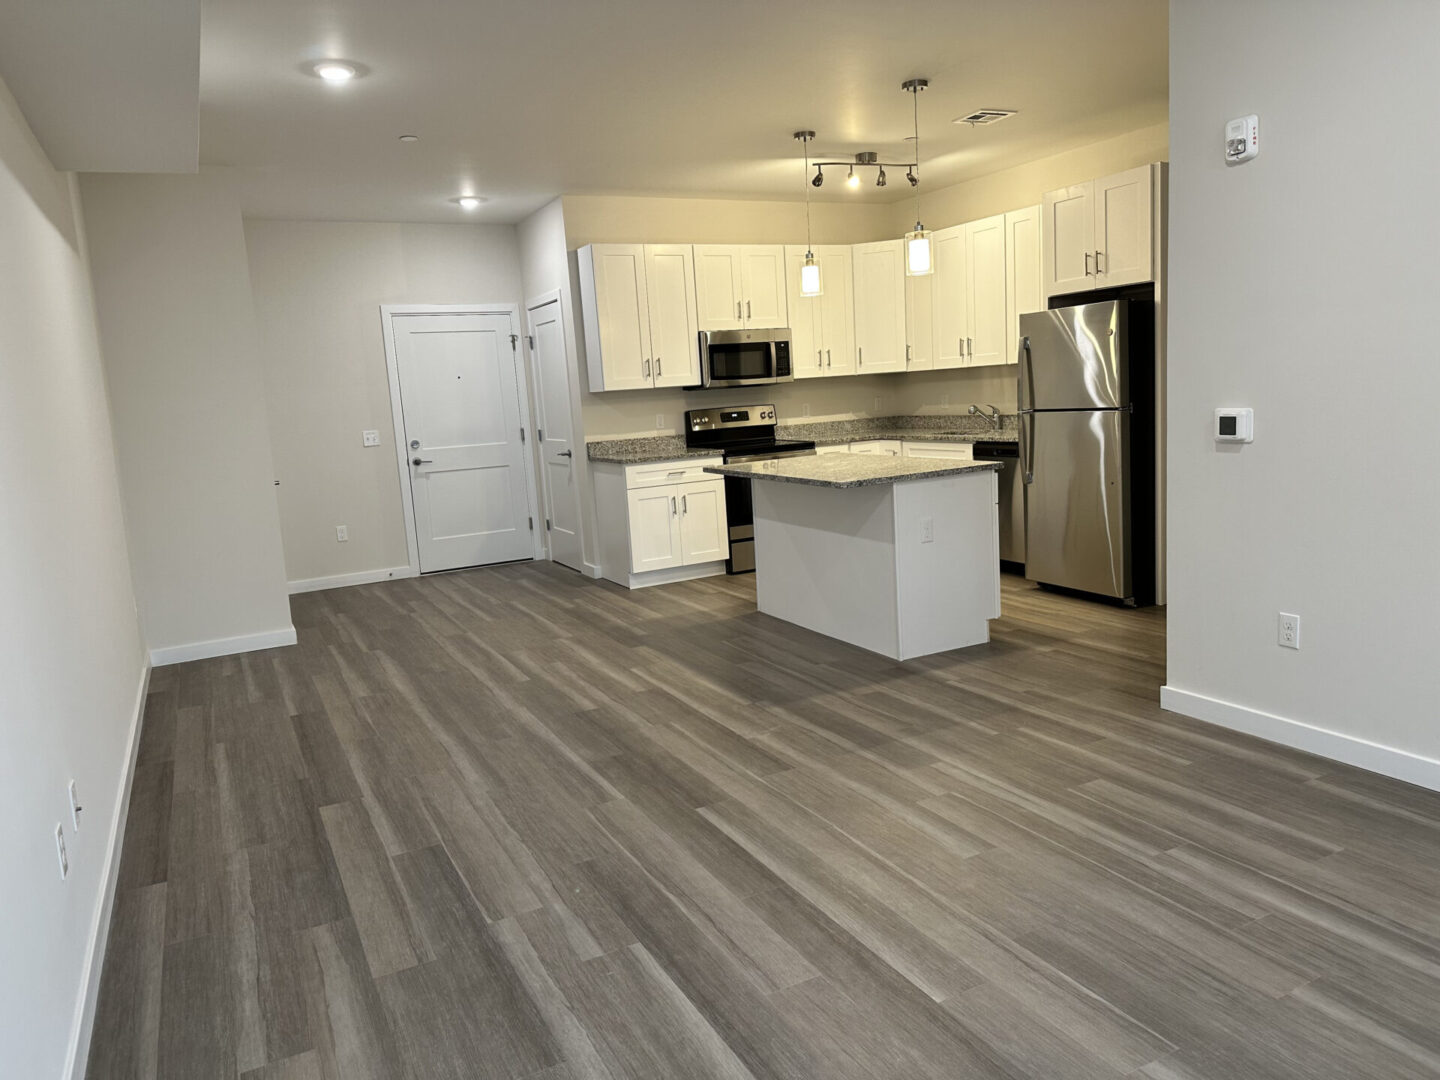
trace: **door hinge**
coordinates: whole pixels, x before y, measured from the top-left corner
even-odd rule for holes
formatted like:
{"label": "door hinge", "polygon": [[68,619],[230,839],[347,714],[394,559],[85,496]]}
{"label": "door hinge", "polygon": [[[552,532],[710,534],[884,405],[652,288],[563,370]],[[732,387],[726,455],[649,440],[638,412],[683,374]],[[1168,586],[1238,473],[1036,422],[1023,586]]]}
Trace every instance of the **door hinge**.
{"label": "door hinge", "polygon": [[545,525],[546,531],[551,531],[551,520],[547,517],[545,520]]}
{"label": "door hinge", "polygon": [[516,351],[518,342],[518,335],[514,332],[509,335],[512,346],[512,351]]}
{"label": "door hinge", "polygon": [[529,349],[533,351],[535,347],[535,339],[533,335],[527,335],[527,345]]}
{"label": "door hinge", "polygon": [[528,518],[528,526],[530,531],[533,531],[534,527],[534,521],[533,516]]}

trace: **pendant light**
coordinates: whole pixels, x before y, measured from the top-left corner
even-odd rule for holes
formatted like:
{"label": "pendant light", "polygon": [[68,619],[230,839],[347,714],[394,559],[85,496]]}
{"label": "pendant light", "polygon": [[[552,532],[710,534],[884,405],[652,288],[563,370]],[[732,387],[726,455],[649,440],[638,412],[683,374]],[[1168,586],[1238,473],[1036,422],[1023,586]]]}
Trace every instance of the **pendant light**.
{"label": "pendant light", "polygon": [[902,89],[912,93],[914,122],[914,164],[907,176],[916,193],[916,212],[917,218],[915,229],[905,234],[906,276],[919,276],[932,274],[934,270],[932,251],[931,232],[923,227],[920,218],[920,198],[918,190],[919,150],[918,119],[918,94],[928,86],[928,80],[923,78],[909,79],[902,84]]}
{"label": "pendant light", "polygon": [[[800,295],[807,298],[821,295],[822,289],[820,267],[814,256],[811,243],[810,186],[819,186],[822,181],[822,173],[818,169],[815,179],[805,185],[805,202],[807,237],[807,250],[800,272]],[[808,177],[808,142],[816,136],[814,130],[795,131],[794,138],[801,141],[804,147],[805,162],[803,175]]]}

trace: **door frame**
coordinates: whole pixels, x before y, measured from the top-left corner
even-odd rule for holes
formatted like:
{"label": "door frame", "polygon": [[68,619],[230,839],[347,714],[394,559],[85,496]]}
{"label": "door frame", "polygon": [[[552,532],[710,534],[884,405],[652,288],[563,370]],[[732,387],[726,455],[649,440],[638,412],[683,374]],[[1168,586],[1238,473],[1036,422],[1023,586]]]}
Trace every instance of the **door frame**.
{"label": "door frame", "polygon": [[[518,387],[521,398],[522,429],[526,443],[525,466],[528,505],[533,522],[538,508],[532,430],[533,405],[528,363],[522,362],[520,348],[524,338],[518,304],[477,303],[450,305],[420,304],[381,304],[380,309],[391,406],[392,434],[399,476],[409,569],[413,577],[421,575],[408,448],[406,444],[403,409],[394,326],[394,316],[437,315],[505,315],[509,317],[512,335],[516,335],[515,355]],[[532,558],[539,560],[546,557],[540,530],[532,528]]]}
{"label": "door frame", "polygon": [[[579,406],[577,365],[573,361],[569,343],[572,327],[567,317],[565,297],[561,289],[544,291],[524,301],[524,333],[522,337],[527,346],[527,363],[531,377],[529,385],[539,384],[538,363],[533,346],[532,312],[555,302],[561,329],[562,346],[565,350],[566,388],[566,405],[569,417],[572,446],[578,443],[572,463],[575,479],[575,519],[580,545],[580,572],[591,577],[599,577],[598,572],[586,559],[587,532],[583,491],[589,483],[588,458],[580,452],[584,445],[584,428]],[[538,438],[533,441],[532,455],[537,469],[537,508],[543,512],[549,494],[541,458],[542,448]],[[554,560],[547,531],[543,538],[546,558]],[[532,424],[538,414],[533,396],[530,403]]]}

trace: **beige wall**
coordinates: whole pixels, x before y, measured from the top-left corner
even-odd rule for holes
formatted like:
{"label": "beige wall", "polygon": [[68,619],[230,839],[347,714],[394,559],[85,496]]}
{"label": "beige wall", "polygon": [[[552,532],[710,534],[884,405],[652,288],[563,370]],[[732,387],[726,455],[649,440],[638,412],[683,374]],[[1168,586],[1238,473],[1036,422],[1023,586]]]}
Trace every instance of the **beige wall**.
{"label": "beige wall", "polygon": [[[1170,593],[1167,706],[1440,789],[1440,668],[1435,664],[1436,598],[1440,596],[1440,500],[1431,470],[1440,457],[1440,367],[1425,317],[1436,301],[1430,255],[1440,238],[1433,192],[1440,165],[1440,98],[1434,91],[1434,43],[1440,39],[1440,5],[1414,0],[1371,6],[1327,0],[1303,5],[1304,47],[1297,46],[1295,3],[1212,0],[1171,5],[1171,93],[1169,399]],[[1231,168],[1222,161],[1221,133],[1228,118],[1257,112],[1262,143],[1258,158]],[[1213,410],[1222,405],[1254,408],[1254,443],[1221,448],[1212,439]],[[1280,611],[1302,616],[1301,651],[1277,647],[1275,625]],[[1349,438],[1346,429],[1369,406],[1380,417],[1374,438]],[[1385,160],[1342,150],[1346,132],[1386,149]]]}
{"label": "beige wall", "polygon": [[[108,927],[107,868],[119,819],[146,661],[134,600],[103,368],[97,340],[79,209],[71,178],[52,169],[8,91],[0,82],[0,387],[0,733],[0,1017],[0,1071],[14,1077],[68,1077],[67,1055],[83,1057],[94,1007],[86,987],[98,984],[98,959]],[[69,826],[66,786],[74,778],[86,809],[80,834]],[[58,875],[53,830],[63,820],[70,867],[66,881]]]}
{"label": "beige wall", "polygon": [[88,175],[80,181],[87,220],[101,341],[114,410],[116,443],[130,539],[130,555],[147,643],[153,652],[223,642],[216,650],[230,653],[292,635],[255,322],[239,207],[225,190],[204,176],[110,175]]}
{"label": "beige wall", "polygon": [[[522,306],[516,229],[509,226],[274,221],[247,220],[245,230],[256,313],[262,344],[262,367],[278,489],[287,579],[294,582],[407,567],[408,557],[380,311],[380,304],[448,304],[482,302]],[[363,430],[379,430],[379,447],[362,446]],[[349,541],[336,542],[336,525],[348,525]]]}
{"label": "beige wall", "polygon": [[[777,243],[800,244],[807,242],[804,201],[778,201],[627,196],[566,195],[562,200],[568,245],[573,249],[592,243]],[[838,202],[816,203],[811,206],[813,242],[843,244],[864,242],[885,238],[891,213],[886,205]]]}

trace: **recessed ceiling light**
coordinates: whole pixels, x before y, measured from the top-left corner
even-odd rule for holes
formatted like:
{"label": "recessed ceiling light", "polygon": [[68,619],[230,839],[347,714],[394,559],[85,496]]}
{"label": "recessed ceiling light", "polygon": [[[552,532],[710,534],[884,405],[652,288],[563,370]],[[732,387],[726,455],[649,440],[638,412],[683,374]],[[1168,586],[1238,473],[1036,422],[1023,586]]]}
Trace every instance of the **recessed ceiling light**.
{"label": "recessed ceiling light", "polygon": [[459,197],[453,200],[462,208],[466,210],[473,210],[479,207],[485,200],[481,197],[470,195]]}
{"label": "recessed ceiling light", "polygon": [[309,73],[332,85],[343,85],[356,78],[364,75],[369,70],[354,62],[330,59],[315,62],[307,66]]}
{"label": "recessed ceiling light", "polygon": [[398,137],[402,143],[413,143],[419,141],[419,136],[411,134],[404,134]]}

